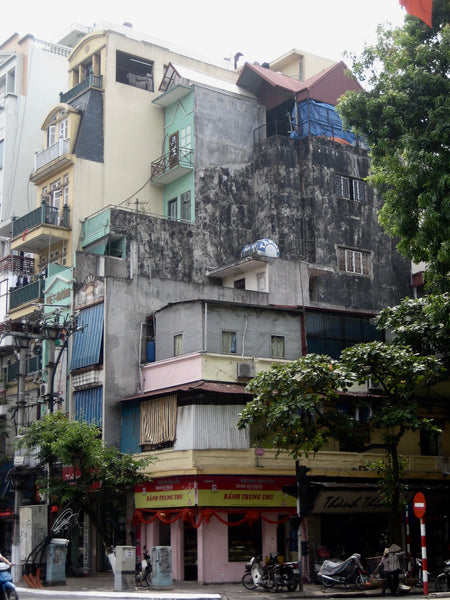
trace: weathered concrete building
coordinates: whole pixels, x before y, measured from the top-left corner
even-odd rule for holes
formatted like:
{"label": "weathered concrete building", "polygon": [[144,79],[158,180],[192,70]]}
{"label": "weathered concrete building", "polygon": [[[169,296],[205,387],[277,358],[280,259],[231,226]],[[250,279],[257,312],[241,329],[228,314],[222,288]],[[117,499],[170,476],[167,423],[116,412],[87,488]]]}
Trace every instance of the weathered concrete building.
{"label": "weathered concrete building", "polygon": [[[281,491],[295,477],[293,460],[270,449],[252,449],[250,433],[236,430],[237,417],[248,396],[244,386],[255,373],[310,351],[338,357],[343,347],[378,336],[370,320],[384,306],[394,304],[410,292],[410,265],[395,252],[395,243],[382,232],[376,216],[382,200],[364,181],[369,171],[369,155],[362,142],[344,130],[334,110],[340,94],[359,85],[346,75],[345,65],[294,52],[275,63],[295,78],[258,65],[245,65],[239,74],[211,67],[123,33],[106,31],[89,34],[70,55],[70,89],[45,120],[45,130],[68,119],[70,147],[34,172],[32,178],[44,196],[49,193],[69,221],[41,222],[15,233],[13,247],[35,252],[44,267],[50,259],[74,266],[73,306],[85,328],[74,335],[69,365],[70,381],[67,404],[72,416],[101,424],[104,441],[140,455],[156,455],[147,484],[135,493],[137,546],[171,545],[174,579],[192,578],[204,583],[239,580],[250,552],[291,551],[289,517],[295,514],[295,500]],[[382,514],[387,509],[365,490],[367,503],[361,512],[330,511],[319,498],[307,525],[312,544],[322,543],[321,525],[335,532],[337,520],[348,523],[356,538],[377,539],[380,520],[367,519],[369,511]],[[367,474],[361,469],[368,457],[334,444],[309,462],[314,474],[333,482],[345,480],[361,496]],[[419,440],[412,436],[405,443],[411,477],[440,478],[434,456],[420,456]],[[124,506],[114,499],[102,514],[121,513],[116,539],[126,541]]]}

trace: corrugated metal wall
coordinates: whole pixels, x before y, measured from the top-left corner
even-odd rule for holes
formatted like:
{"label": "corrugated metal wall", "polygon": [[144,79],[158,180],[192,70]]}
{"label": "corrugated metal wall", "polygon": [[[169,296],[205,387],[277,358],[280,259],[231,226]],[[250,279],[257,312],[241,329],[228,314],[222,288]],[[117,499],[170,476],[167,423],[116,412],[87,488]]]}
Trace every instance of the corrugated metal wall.
{"label": "corrugated metal wall", "polygon": [[238,418],[243,406],[237,405],[191,405],[179,407],[176,441],[174,446],[176,450],[199,449],[246,449],[250,447],[248,430],[238,430],[236,426]]}

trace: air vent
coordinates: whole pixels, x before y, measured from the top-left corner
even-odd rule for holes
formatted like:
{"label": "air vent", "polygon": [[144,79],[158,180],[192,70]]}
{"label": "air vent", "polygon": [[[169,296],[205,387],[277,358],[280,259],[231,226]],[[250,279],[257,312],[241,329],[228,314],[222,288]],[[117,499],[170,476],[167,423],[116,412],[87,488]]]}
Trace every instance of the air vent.
{"label": "air vent", "polygon": [[243,380],[249,380],[255,376],[255,366],[253,363],[243,362],[239,362],[237,365],[237,378]]}

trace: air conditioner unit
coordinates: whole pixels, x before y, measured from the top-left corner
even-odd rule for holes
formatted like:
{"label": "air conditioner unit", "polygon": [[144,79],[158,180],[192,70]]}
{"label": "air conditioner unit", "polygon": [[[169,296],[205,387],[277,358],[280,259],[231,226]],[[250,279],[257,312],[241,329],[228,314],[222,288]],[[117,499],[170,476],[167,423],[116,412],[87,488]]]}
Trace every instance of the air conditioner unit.
{"label": "air conditioner unit", "polygon": [[255,366],[253,363],[245,362],[240,362],[238,363],[237,364],[237,378],[240,379],[245,379],[247,380],[253,378],[255,375]]}

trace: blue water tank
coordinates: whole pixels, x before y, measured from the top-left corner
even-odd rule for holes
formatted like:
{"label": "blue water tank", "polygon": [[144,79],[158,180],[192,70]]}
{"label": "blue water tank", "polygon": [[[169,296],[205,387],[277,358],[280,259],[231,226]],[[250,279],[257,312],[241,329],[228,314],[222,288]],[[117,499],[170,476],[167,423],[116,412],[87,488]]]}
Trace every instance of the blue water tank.
{"label": "blue water tank", "polygon": [[257,255],[270,257],[274,258],[278,258],[280,256],[280,252],[278,246],[274,241],[267,238],[265,238],[257,241],[244,247],[241,252],[241,257],[244,258],[250,256]]}

